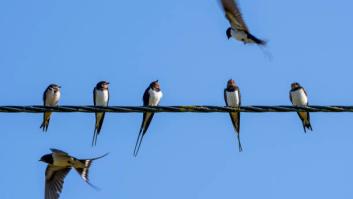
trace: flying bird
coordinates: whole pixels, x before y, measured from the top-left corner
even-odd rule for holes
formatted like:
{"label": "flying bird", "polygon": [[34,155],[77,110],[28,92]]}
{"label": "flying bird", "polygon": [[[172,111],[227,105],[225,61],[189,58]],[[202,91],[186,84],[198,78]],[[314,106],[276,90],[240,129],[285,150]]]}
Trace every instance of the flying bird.
{"label": "flying bird", "polygon": [[[241,97],[239,88],[233,79],[229,79],[227,83],[227,87],[224,90],[224,98],[226,105],[227,106],[237,108],[239,108],[241,104]],[[240,140],[240,112],[231,112],[230,115],[231,120],[234,128],[237,134],[239,150],[241,153],[242,149],[242,146]]]}
{"label": "flying bird", "polygon": [[[109,87],[109,82],[105,81],[99,81],[93,91],[93,94],[94,106],[108,106],[109,100],[109,92],[108,85]],[[98,112],[94,114],[96,119],[94,133],[92,142],[92,146],[95,145],[96,145],[97,140],[97,136],[98,136],[101,130],[105,115],[105,112]]]}
{"label": "flying bird", "polygon": [[[308,104],[308,99],[307,94],[305,90],[299,83],[295,82],[291,84],[291,89],[289,93],[290,100],[294,106],[307,106]],[[299,116],[302,121],[304,131],[306,134],[306,130],[308,129],[312,131],[312,127],[310,123],[310,116],[309,112],[302,111],[298,111],[300,112],[297,112]]]}
{"label": "flying bird", "polygon": [[237,5],[235,0],[220,0],[225,13],[225,15],[229,22],[231,26],[226,30],[226,34],[228,38],[228,39],[233,38],[237,40],[241,41],[245,44],[249,43],[254,43],[260,45],[265,45],[266,43],[265,41],[258,38],[251,34],[247,26],[242,17],[240,10]]}
{"label": "flying bird", "polygon": [[[160,83],[159,85],[158,80],[154,81],[153,81],[145,91],[143,97],[143,105],[146,106],[158,106],[163,94],[160,88]],[[152,119],[155,113],[151,112],[145,112],[143,115],[143,120],[140,129],[139,133],[135,146],[134,152],[134,156],[136,157],[139,151],[142,141],[143,138],[147,131]]]}
{"label": "flying bird", "polygon": [[89,173],[89,169],[93,161],[105,157],[108,153],[96,158],[88,159],[78,159],[74,157],[63,151],[56,149],[50,149],[52,153],[44,155],[38,160],[48,164],[45,173],[45,199],[58,199],[62,191],[63,186],[64,182],[64,179],[71,169],[74,168],[85,182],[92,186],[93,186],[89,181],[88,175]]}
{"label": "flying bird", "polygon": [[[43,94],[43,102],[44,106],[57,106],[60,99],[61,94],[60,89],[62,88],[58,85],[54,84],[50,84],[46,89]],[[45,112],[43,115],[43,121],[40,127],[41,128],[46,132],[48,128],[50,119],[52,112]]]}

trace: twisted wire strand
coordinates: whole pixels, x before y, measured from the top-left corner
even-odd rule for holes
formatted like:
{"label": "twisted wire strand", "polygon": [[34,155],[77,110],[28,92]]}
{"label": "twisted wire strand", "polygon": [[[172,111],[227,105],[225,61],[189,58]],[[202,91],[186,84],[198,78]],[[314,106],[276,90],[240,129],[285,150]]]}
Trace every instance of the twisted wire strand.
{"label": "twisted wire strand", "polygon": [[353,106],[319,106],[315,105],[307,106],[289,106],[285,105],[281,106],[257,106],[259,105],[251,106],[241,106],[240,108],[236,108],[221,106],[198,106],[200,105],[192,106],[110,106],[106,107],[96,106],[57,106],[53,107],[33,105],[31,106],[0,106],[0,112],[5,113],[41,113],[49,111],[52,112],[66,112],[64,113],[75,112],[89,113],[100,112],[125,113],[154,112],[192,112],[196,113],[229,112],[252,112],[256,113],[271,112],[296,112],[300,111],[315,112],[353,112]]}

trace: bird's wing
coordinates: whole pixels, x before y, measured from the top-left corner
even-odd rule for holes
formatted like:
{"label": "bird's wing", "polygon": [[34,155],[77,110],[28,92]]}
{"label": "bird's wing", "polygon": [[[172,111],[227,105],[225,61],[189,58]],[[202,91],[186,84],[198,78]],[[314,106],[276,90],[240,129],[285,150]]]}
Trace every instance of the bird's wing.
{"label": "bird's wing", "polygon": [[61,150],[52,148],[50,150],[54,153],[61,154],[69,156],[69,154]]}
{"label": "bird's wing", "polygon": [[143,136],[147,131],[154,115],[154,113],[148,112],[146,113],[144,113],[143,116],[142,128],[144,129],[143,132]]}
{"label": "bird's wing", "polygon": [[[148,112],[144,112],[143,114],[143,118],[138,136],[135,146],[134,151],[134,156],[136,157],[139,151],[143,138],[143,137],[147,131],[148,128],[153,117],[154,113]],[[150,87],[148,87],[145,91],[143,97],[143,104],[144,106],[148,106],[149,104],[149,100],[150,96],[149,91]]]}
{"label": "bird's wing", "polygon": [[96,93],[96,88],[94,88],[93,91],[93,98],[94,106],[96,106],[96,96],[95,91]]}
{"label": "bird's wing", "polygon": [[293,104],[292,95],[291,94],[291,90],[289,93],[289,98],[292,104]]}
{"label": "bird's wing", "polygon": [[237,133],[239,133],[240,129],[240,112],[234,112],[230,113],[230,115],[233,126]]}
{"label": "bird's wing", "polygon": [[135,146],[134,152],[134,156],[136,157],[139,151],[143,138],[146,133],[154,115],[155,114],[150,112],[147,112],[143,113],[143,118],[139,133]]}
{"label": "bird's wing", "polygon": [[96,113],[96,121],[95,130],[97,134],[99,134],[101,130],[105,116],[105,112],[98,112],[100,113]]}
{"label": "bird's wing", "polygon": [[53,153],[54,160],[55,159],[59,159],[57,160],[64,159],[72,158],[69,154],[61,150],[55,149],[50,149]]}
{"label": "bird's wing", "polygon": [[[43,128],[43,131],[46,131],[48,127],[50,119],[51,113],[52,112],[44,112],[43,117],[43,121],[40,127],[41,128]],[[49,89],[49,87],[47,87],[43,94],[43,106],[47,105],[46,104],[47,92]]]}
{"label": "bird's wing", "polygon": [[71,169],[72,168],[64,167],[59,167],[48,165],[48,166],[45,173],[45,199],[58,199],[62,190],[64,182],[64,179],[68,173]]}
{"label": "bird's wing", "polygon": [[148,87],[145,91],[143,97],[143,104],[144,106],[148,106],[149,104],[148,105],[149,101],[149,96],[150,98],[149,91],[150,87]]}
{"label": "bird's wing", "polygon": [[43,104],[45,107],[46,98],[46,94],[48,90],[48,88],[44,91],[43,95],[42,100],[43,98]]}
{"label": "bird's wing", "polygon": [[[240,132],[240,112],[241,111],[237,112],[237,119],[238,117],[237,124],[237,129],[239,134]],[[238,92],[239,102],[239,106],[241,106],[241,94],[239,89],[238,87]]]}
{"label": "bird's wing", "polygon": [[[306,112],[304,119],[305,121],[306,119],[305,124],[309,124],[310,127],[310,113],[308,112]],[[303,88],[302,88],[304,93],[306,97],[308,98],[308,96],[306,90]],[[309,105],[308,100],[307,98],[307,103],[306,106],[308,106]]]}
{"label": "bird's wing", "polygon": [[239,102],[239,106],[241,106],[241,94],[239,89],[238,87],[238,92]]}
{"label": "bird's wing", "polygon": [[225,88],[224,90],[224,98],[226,105],[227,106],[228,106],[227,97],[226,91],[227,92]]}
{"label": "bird's wing", "polygon": [[[240,112],[231,112],[230,115],[232,122],[233,126],[238,134],[240,133]],[[240,107],[241,102],[241,98],[239,88],[234,91],[238,91],[239,105]]]}
{"label": "bird's wing", "polygon": [[226,17],[229,21],[232,27],[238,30],[242,30],[248,32],[249,32],[247,26],[242,17],[241,11],[234,0],[221,0],[221,3],[223,7]]}

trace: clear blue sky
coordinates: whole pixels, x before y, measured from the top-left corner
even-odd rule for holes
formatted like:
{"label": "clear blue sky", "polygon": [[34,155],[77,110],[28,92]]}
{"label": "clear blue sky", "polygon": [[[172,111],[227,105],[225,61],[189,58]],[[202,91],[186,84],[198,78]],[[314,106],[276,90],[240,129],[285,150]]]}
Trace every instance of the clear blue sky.
{"label": "clear blue sky", "polygon": [[[225,34],[228,23],[216,1],[190,0],[169,1],[161,0],[144,1],[40,0],[12,0],[0,2],[0,63],[2,75],[0,79],[1,105],[25,105],[42,104],[42,93],[49,83],[56,83],[62,86],[61,105],[92,105],[92,88],[101,80],[110,80],[110,105],[141,105],[143,91],[152,80],[159,79],[164,95],[160,105],[224,105],[223,90],[228,79],[233,77],[241,88],[243,105],[289,105],[288,92],[292,81],[299,81],[307,89],[310,105],[353,105],[353,53],[352,2],[347,0],[328,1],[312,0],[282,1],[240,0],[240,5],[245,19],[254,35],[269,40],[268,50],[274,58],[269,60],[257,46],[246,46],[233,40],[228,41]],[[130,199],[145,198],[162,199],[267,198],[272,199],[353,198],[353,133],[353,114],[343,113],[315,113],[311,115],[313,133],[304,134],[300,121],[296,113],[242,113],[241,134],[244,152],[237,152],[236,138],[228,114],[164,113],[156,115],[145,138],[138,159],[131,156],[143,114],[107,114],[96,148],[90,147],[94,125],[94,114],[74,113],[54,113],[47,133],[42,133],[39,128],[42,118],[42,114],[0,114],[1,136],[0,142],[1,164],[0,192],[3,199],[43,198],[45,164],[38,162],[39,158],[53,147],[64,150],[77,157],[94,157],[110,151],[109,156],[94,163],[91,170],[91,182],[102,189],[97,191],[86,185],[74,171],[67,176],[61,198],[119,198]]]}

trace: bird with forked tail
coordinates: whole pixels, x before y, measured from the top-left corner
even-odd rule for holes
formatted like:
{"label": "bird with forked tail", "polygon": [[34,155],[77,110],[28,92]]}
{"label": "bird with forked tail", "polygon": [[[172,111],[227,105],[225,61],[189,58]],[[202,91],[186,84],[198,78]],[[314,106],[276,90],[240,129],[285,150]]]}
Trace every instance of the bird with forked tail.
{"label": "bird with forked tail", "polygon": [[[108,85],[109,87],[109,82],[105,81],[102,81],[98,82],[93,91],[93,96],[94,106],[108,106],[109,100],[109,92]],[[98,112],[94,114],[96,119],[94,133],[92,142],[92,146],[96,145],[98,134],[99,136],[102,127],[105,115],[105,112]]]}
{"label": "bird with forked tail", "polygon": [[[43,102],[44,106],[57,106],[59,102],[61,95],[61,90],[60,92],[61,87],[59,85],[55,84],[50,84],[46,89],[43,94]],[[41,128],[42,128],[45,133],[48,129],[50,119],[52,112],[45,112],[43,115],[43,121],[40,127]]]}
{"label": "bird with forked tail", "polygon": [[[163,94],[160,87],[158,80],[154,81],[153,81],[145,91],[143,97],[143,105],[146,106],[158,106]],[[139,133],[135,146],[134,152],[134,156],[136,157],[140,149],[143,138],[146,133],[154,115],[154,113],[152,112],[146,112],[144,113],[143,114],[143,120],[140,129]]]}
{"label": "bird with forked tail", "polygon": [[[308,98],[307,93],[305,90],[299,83],[295,82],[291,84],[291,89],[289,93],[290,100],[294,106],[307,106],[308,104]],[[302,122],[305,134],[307,129],[312,131],[312,127],[310,121],[310,116],[309,112],[304,111],[300,111],[299,110],[298,115]]]}
{"label": "bird with forked tail", "polygon": [[253,43],[262,46],[266,45],[266,41],[263,40],[256,37],[252,34],[250,32],[243,18],[239,8],[235,0],[220,0],[226,17],[228,20],[231,26],[226,30],[226,34],[228,38],[228,39],[233,38],[237,40],[241,41],[245,44],[249,44]]}
{"label": "bird with forked tail", "polygon": [[88,159],[78,159],[74,157],[63,151],[56,149],[51,149],[52,153],[44,155],[38,160],[48,164],[45,173],[45,199],[58,199],[63,189],[64,179],[71,169],[74,168],[85,182],[91,186],[94,187],[89,181],[88,175],[90,167],[93,161],[105,157],[108,153],[96,158]]}
{"label": "bird with forked tail", "polygon": [[[227,83],[227,87],[224,90],[224,98],[226,105],[227,106],[237,108],[239,108],[241,104],[241,97],[239,88],[233,79],[229,79]],[[240,140],[240,112],[231,112],[230,115],[233,127],[237,134],[239,151],[240,152],[243,150],[242,147]]]}

